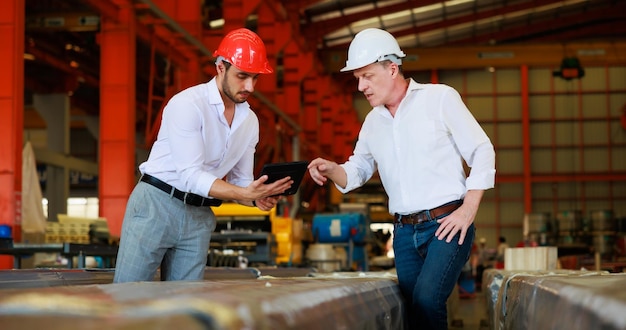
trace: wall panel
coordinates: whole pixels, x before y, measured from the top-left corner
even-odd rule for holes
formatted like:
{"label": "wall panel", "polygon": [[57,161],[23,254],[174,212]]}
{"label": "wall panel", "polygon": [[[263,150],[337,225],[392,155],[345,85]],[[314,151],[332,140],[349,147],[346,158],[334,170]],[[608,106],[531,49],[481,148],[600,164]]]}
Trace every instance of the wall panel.
{"label": "wall panel", "polygon": [[616,89],[622,89],[620,90],[626,89],[626,66],[615,66],[610,68],[609,77],[609,83],[611,87],[611,88]]}
{"label": "wall panel", "polygon": [[499,69],[494,72],[496,77],[497,83],[497,91],[500,93],[512,93],[518,95],[521,88],[521,80],[520,73],[519,69],[515,68],[516,69]]}
{"label": "wall panel", "polygon": [[[536,120],[544,120],[552,118],[552,98],[548,95],[537,95],[532,97],[529,101],[529,111],[530,117]],[[521,108],[520,111],[521,114]]]}
{"label": "wall panel", "polygon": [[464,102],[475,118],[479,121],[491,120],[494,116],[492,103],[493,101],[490,97],[486,96],[481,97],[465,97]]}
{"label": "wall panel", "polygon": [[[554,216],[563,210],[581,210],[586,217],[591,210],[612,208],[617,216],[626,216],[626,130],[621,126],[620,117],[626,104],[626,67],[585,67],[586,74],[583,79],[566,80],[553,76],[554,68],[541,67],[528,69],[528,132],[524,132],[523,118],[524,102],[521,68],[497,69],[493,73],[483,69],[438,72],[439,82],[450,85],[458,90],[471,111],[491,138],[496,150],[497,187],[485,194],[480,215],[476,222],[479,236],[487,235],[487,239],[493,242],[500,236],[511,236],[508,241],[514,244],[516,239],[521,238],[522,222],[526,201],[530,201],[531,214],[547,212]],[[523,149],[525,136],[529,137],[530,191],[525,191],[522,180],[528,172],[524,168],[526,161]],[[528,193],[531,199],[524,199]]]}
{"label": "wall panel", "polygon": [[530,93],[534,93],[541,92],[550,91],[553,80],[551,78],[553,69],[547,68],[532,68],[529,72],[529,89]]}
{"label": "wall panel", "polygon": [[[519,122],[498,122],[496,128],[497,135],[497,139],[492,139],[492,143],[496,143],[503,146],[521,148],[522,142],[522,128]],[[519,152],[519,150],[516,151]]]}

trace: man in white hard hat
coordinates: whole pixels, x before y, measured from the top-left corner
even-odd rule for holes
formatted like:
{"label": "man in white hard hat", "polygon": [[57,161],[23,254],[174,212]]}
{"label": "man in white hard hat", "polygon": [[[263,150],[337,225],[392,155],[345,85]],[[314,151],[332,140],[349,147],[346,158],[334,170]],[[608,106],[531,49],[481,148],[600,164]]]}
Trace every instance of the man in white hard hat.
{"label": "man in white hard hat", "polygon": [[[367,29],[358,33],[350,44],[346,65],[341,71],[352,71],[358,82],[358,90],[362,92],[373,108],[364,120],[353,154],[341,165],[319,157],[309,164],[309,173],[315,182],[322,186],[329,178],[343,194],[364,185],[377,170],[389,199],[389,212],[395,217],[394,242],[395,262],[400,288],[407,302],[407,326],[411,329],[447,329],[446,301],[454,288],[463,266],[469,258],[475,234],[474,220],[484,191],[493,187],[495,179],[495,152],[489,138],[467,108],[456,90],[443,84],[421,84],[404,77],[402,70],[402,59],[405,55],[392,35],[380,29]],[[463,159],[471,169],[468,177],[464,170]]]}

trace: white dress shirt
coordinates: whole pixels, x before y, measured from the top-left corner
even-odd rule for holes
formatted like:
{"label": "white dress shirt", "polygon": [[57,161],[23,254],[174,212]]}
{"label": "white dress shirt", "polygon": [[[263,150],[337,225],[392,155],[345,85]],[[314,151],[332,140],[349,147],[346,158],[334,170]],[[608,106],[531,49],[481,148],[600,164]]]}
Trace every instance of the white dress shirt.
{"label": "white dress shirt", "polygon": [[[445,203],[463,198],[468,190],[485,190],[494,187],[495,177],[495,153],[491,141],[467,108],[456,90],[444,84],[420,84],[411,79],[406,94],[399,106],[394,118],[384,106],[378,106],[372,109],[363,123],[353,155],[342,166],[347,174],[347,183],[345,188],[337,187],[343,194],[361,186],[372,177],[373,173],[377,170],[389,199],[389,213],[408,214],[433,208]],[[462,158],[472,170],[467,178],[464,169]]]}
{"label": "white dress shirt", "polygon": [[254,179],[253,174],[255,149],[259,139],[259,125],[257,116],[250,108],[247,102],[236,104],[234,118],[230,127],[224,115],[225,108],[214,78],[209,82],[190,87],[172,97],[164,109],[157,140],[152,147],[148,160],[139,166],[139,171],[156,177],[180,190],[206,196],[215,180],[225,178],[229,183],[244,187],[249,185]]}

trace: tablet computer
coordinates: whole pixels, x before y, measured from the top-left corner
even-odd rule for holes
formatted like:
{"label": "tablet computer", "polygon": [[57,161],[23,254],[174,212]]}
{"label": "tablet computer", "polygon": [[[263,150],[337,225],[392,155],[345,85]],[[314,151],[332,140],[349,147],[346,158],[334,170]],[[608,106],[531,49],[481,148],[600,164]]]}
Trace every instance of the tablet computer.
{"label": "tablet computer", "polygon": [[268,184],[288,176],[293,180],[292,186],[281,195],[292,195],[296,193],[307,169],[308,161],[293,161],[295,162],[273,163],[265,164],[262,169],[260,175],[268,175],[268,180],[264,183]]}

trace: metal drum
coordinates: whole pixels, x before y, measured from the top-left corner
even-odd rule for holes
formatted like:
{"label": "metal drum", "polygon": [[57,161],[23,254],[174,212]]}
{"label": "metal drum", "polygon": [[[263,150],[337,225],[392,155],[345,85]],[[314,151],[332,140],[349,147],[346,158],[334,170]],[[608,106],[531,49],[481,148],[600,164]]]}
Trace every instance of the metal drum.
{"label": "metal drum", "polygon": [[558,213],[556,217],[557,221],[558,229],[559,232],[563,232],[578,233],[582,230],[582,211],[578,210],[571,211],[563,211]]}
{"label": "metal drum", "polygon": [[582,211],[578,210],[574,210],[570,211],[564,211],[557,213],[556,218],[556,224],[558,232],[558,237],[557,241],[559,245],[568,245],[581,244],[583,241],[581,237],[583,231],[582,224],[583,222]]}
{"label": "metal drum", "polygon": [[560,232],[557,241],[559,245],[585,245],[589,246],[590,244],[590,236],[588,235],[576,235]]}
{"label": "metal drum", "polygon": [[528,234],[529,241],[537,243],[540,246],[548,246],[553,245],[553,237],[549,233],[543,232],[545,233],[532,232]]}
{"label": "metal drum", "polygon": [[546,233],[550,231],[551,227],[551,214],[546,212],[547,213],[533,213],[529,214],[528,221],[528,233]]}
{"label": "metal drum", "polygon": [[554,244],[554,236],[552,228],[552,224],[551,215],[549,212],[545,212],[541,213],[532,213],[528,215],[528,237],[531,242],[534,242],[541,246],[546,246]]}
{"label": "metal drum", "polygon": [[616,231],[617,233],[626,234],[626,217],[615,218]]}
{"label": "metal drum", "polygon": [[603,255],[611,255],[614,253],[615,237],[611,235],[599,235],[595,234],[597,235],[593,235],[593,246],[595,251]]}
{"label": "metal drum", "polygon": [[596,233],[601,232],[615,232],[615,220],[613,216],[613,212],[610,210],[597,210],[595,211],[591,211],[590,215],[591,217],[591,227],[592,231]]}
{"label": "metal drum", "polygon": [[342,260],[338,257],[334,247],[332,244],[311,244],[306,252],[306,257],[313,267],[316,267],[318,271],[323,272],[328,272],[339,271],[341,268]]}

